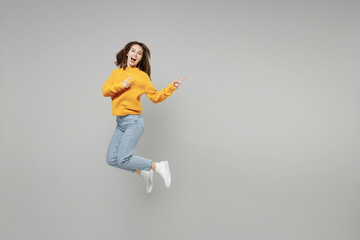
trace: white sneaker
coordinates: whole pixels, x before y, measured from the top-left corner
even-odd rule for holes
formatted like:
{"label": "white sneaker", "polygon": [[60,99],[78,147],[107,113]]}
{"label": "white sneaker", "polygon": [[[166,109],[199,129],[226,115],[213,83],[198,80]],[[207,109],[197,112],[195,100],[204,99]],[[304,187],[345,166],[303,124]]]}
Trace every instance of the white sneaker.
{"label": "white sneaker", "polygon": [[152,169],[149,171],[145,171],[141,170],[140,174],[143,178],[145,181],[147,188],[147,193],[151,193],[153,186],[153,175],[154,171]]}
{"label": "white sneaker", "polygon": [[163,161],[159,163],[157,163],[155,172],[158,172],[162,177],[164,179],[165,185],[168,188],[170,188],[171,184],[171,177],[169,167],[168,161]]}

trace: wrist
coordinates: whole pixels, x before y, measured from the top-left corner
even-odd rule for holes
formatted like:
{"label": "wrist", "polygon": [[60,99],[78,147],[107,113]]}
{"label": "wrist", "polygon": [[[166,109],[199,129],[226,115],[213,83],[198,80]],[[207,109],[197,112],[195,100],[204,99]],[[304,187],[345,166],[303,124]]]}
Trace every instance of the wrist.
{"label": "wrist", "polygon": [[171,90],[176,90],[177,88],[176,89],[175,85],[173,81],[170,85],[171,86]]}

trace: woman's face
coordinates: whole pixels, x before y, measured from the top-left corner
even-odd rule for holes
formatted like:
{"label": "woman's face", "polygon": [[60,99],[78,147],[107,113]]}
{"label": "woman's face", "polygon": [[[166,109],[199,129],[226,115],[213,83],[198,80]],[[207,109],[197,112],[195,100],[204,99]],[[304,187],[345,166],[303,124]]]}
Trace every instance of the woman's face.
{"label": "woman's face", "polygon": [[143,54],[143,50],[142,47],[136,44],[135,44],[133,45],[132,45],[127,55],[128,59],[127,60],[127,66],[130,67],[136,67],[138,63],[139,63],[141,59]]}

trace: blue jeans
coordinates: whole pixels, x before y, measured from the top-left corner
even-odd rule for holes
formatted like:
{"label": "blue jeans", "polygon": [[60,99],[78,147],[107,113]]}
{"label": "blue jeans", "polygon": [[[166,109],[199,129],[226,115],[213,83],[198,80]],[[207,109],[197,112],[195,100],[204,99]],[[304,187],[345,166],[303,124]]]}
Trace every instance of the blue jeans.
{"label": "blue jeans", "polygon": [[133,172],[138,169],[143,170],[150,171],[153,161],[142,157],[132,155],[144,131],[144,121],[141,115],[126,115],[124,116],[116,116],[117,125],[114,133],[112,137],[108,148],[106,160],[109,165]]}

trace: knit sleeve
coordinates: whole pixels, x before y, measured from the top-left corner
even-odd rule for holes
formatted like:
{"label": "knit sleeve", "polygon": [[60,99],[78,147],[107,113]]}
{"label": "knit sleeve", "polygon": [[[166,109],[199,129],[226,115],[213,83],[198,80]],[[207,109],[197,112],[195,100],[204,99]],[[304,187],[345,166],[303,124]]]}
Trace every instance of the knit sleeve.
{"label": "knit sleeve", "polygon": [[102,89],[104,98],[105,97],[112,97],[118,92],[124,89],[124,88],[121,81],[118,79],[119,77],[115,69],[111,74],[111,75],[104,84]]}
{"label": "knit sleeve", "polygon": [[172,95],[173,91],[176,89],[174,85],[172,83],[165,88],[159,91],[157,91],[150,80],[149,79],[148,84],[145,93],[150,100],[155,103],[158,103],[165,100],[168,96]]}

